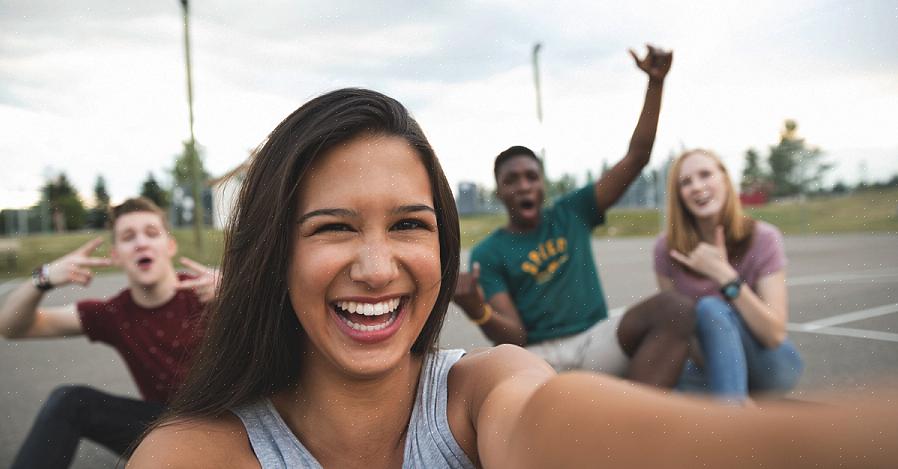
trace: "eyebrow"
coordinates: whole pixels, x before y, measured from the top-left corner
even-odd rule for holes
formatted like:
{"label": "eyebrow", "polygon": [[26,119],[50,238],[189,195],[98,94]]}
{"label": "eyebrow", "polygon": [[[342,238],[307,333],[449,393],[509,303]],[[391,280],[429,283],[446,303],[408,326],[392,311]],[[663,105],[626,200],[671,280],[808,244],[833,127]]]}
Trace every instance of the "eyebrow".
{"label": "eyebrow", "polygon": [[[352,210],[339,208],[324,208],[310,211],[304,214],[298,219],[297,224],[302,224],[312,218],[320,216],[345,217],[358,217],[358,212]],[[435,215],[435,210],[430,206],[423,204],[412,204],[398,207],[391,210],[392,214],[397,215],[413,213],[422,211],[434,213]]]}

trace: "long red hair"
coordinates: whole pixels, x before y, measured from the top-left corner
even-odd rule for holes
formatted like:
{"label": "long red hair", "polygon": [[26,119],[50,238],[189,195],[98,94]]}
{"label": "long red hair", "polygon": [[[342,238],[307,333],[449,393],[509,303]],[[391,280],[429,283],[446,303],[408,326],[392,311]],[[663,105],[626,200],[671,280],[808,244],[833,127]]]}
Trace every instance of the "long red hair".
{"label": "long red hair", "polygon": [[754,226],[754,220],[744,214],[739,197],[736,193],[727,170],[718,155],[707,149],[692,149],[684,152],[673,161],[669,171],[667,187],[668,196],[667,211],[667,247],[683,253],[688,253],[695,249],[701,240],[696,219],[686,206],[682,198],[679,186],[679,175],[684,161],[689,157],[696,154],[704,155],[712,159],[722,173],[726,189],[726,198],[720,216],[720,223],[724,228],[727,251],[731,261],[740,258],[750,244]]}

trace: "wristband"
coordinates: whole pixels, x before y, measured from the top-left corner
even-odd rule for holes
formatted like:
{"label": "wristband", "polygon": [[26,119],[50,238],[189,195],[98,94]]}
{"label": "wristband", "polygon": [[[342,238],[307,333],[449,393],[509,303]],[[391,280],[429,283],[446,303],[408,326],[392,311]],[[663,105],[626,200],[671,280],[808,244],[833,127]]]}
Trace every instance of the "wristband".
{"label": "wristband", "polygon": [[483,325],[490,320],[493,313],[493,310],[489,304],[484,304],[483,309],[484,313],[480,318],[476,319],[472,319],[473,323],[479,326]]}
{"label": "wristband", "polygon": [[32,282],[35,287],[42,292],[45,292],[54,288],[49,279],[49,264],[44,264],[34,269],[32,273]]}

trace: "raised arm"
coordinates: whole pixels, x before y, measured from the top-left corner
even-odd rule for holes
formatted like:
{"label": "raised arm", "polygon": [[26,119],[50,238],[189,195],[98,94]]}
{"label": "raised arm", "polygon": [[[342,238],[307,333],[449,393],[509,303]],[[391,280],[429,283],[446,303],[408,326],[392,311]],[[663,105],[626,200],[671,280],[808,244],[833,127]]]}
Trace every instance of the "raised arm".
{"label": "raised arm", "polygon": [[504,344],[525,345],[527,336],[523,323],[511,297],[507,292],[497,293],[486,302],[483,290],[478,283],[480,271],[480,265],[475,262],[470,273],[460,272],[453,300],[475,324],[479,326],[483,332],[495,345]]}
{"label": "raised arm", "polygon": [[[7,339],[68,336],[81,334],[83,330],[74,304],[58,307],[38,308],[45,292],[37,287],[31,280],[25,282],[8,295],[0,311],[0,333]],[[96,238],[56,261],[46,265],[45,276],[52,288],[74,283],[87,286],[92,278],[91,267],[106,266],[110,265],[110,261],[104,258],[92,257],[92,253],[102,242],[102,238]]]}
{"label": "raised arm", "polygon": [[649,161],[655,138],[660,111],[664,80],[672,62],[672,52],[659,49],[647,44],[648,52],[644,58],[640,59],[634,50],[630,50],[638,68],[645,72],[649,77],[643,108],[631,138],[627,154],[595,183],[595,196],[599,211],[603,212],[613,206],[639,174]]}

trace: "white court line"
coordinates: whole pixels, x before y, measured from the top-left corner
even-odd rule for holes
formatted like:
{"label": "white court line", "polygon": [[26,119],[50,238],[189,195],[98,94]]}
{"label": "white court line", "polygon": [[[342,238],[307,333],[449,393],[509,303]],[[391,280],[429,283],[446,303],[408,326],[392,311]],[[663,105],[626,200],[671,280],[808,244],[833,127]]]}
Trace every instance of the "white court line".
{"label": "white court line", "polygon": [[17,287],[22,281],[22,279],[13,279],[0,284],[0,295],[3,295]]}
{"label": "white court line", "polygon": [[788,323],[787,330],[794,332],[808,332],[818,334],[852,337],[860,338],[881,340],[885,341],[898,342],[898,334],[878,331],[863,330],[859,329],[835,327],[827,327],[811,329],[809,330],[805,328],[805,324]]}
{"label": "white court line", "polygon": [[872,270],[849,272],[843,272],[788,278],[786,282],[788,286],[799,286],[830,283],[856,283],[860,281],[873,279],[894,277],[898,280],[898,269],[883,269],[881,270]]}
{"label": "white court line", "polygon": [[859,311],[841,314],[823,319],[798,324],[807,331],[811,331],[822,328],[871,318],[898,312],[898,303],[894,304],[881,306]]}

